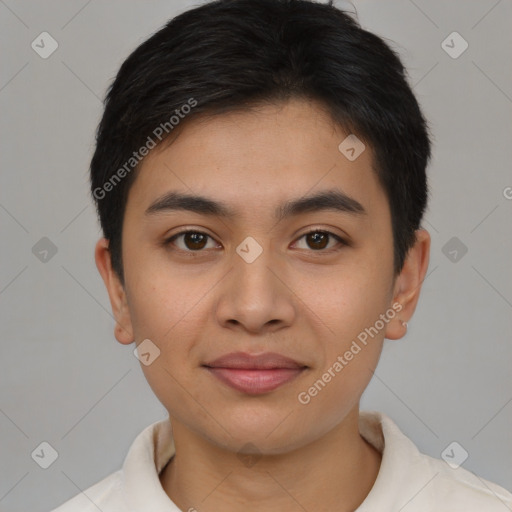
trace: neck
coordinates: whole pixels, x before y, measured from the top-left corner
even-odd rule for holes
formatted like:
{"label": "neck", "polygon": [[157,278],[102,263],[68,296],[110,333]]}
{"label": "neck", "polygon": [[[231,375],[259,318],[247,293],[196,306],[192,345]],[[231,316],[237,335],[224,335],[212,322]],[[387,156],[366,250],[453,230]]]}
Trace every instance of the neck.
{"label": "neck", "polygon": [[360,436],[358,426],[359,410],[356,406],[340,424],[322,437],[298,449],[279,455],[263,455],[253,464],[242,465],[238,454],[208,442],[175,419],[171,419],[176,450],[175,455],[160,474],[160,480],[165,491],[172,501],[182,510],[238,512],[246,511],[248,504],[253,512],[276,510],[287,512],[305,510],[350,512],[355,510],[364,500],[370,491],[377,477],[382,455]]}

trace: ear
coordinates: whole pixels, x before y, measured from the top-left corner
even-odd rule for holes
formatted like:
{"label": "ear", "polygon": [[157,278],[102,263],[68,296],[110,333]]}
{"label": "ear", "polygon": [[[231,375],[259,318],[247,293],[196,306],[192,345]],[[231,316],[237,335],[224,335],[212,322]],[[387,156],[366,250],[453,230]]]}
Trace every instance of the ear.
{"label": "ear", "polygon": [[389,322],[386,329],[385,338],[395,340],[403,337],[407,331],[407,327],[402,325],[402,322],[408,322],[413,315],[419,298],[422,284],[426,274],[429,262],[431,237],[429,233],[424,229],[418,229],[416,232],[416,241],[413,247],[409,251],[406,258],[401,272],[395,281],[393,296],[393,304],[397,303],[401,304],[402,308],[397,314],[393,320]]}
{"label": "ear", "polygon": [[118,341],[123,344],[131,344],[134,340],[132,324],[127,300],[125,291],[119,277],[112,267],[111,256],[109,249],[109,241],[102,237],[97,243],[95,249],[95,257],[96,265],[107,289],[109,296],[112,310],[116,323],[114,331],[115,336]]}

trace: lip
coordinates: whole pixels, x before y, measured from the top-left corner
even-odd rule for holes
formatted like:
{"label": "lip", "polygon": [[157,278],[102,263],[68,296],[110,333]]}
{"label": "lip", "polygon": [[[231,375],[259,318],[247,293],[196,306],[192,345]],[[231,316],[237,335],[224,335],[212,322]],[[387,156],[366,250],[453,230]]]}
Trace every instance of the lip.
{"label": "lip", "polygon": [[259,354],[253,354],[242,352],[234,352],[222,356],[204,365],[208,367],[217,368],[243,369],[250,370],[260,370],[279,369],[283,368],[290,369],[304,368],[306,365],[300,363],[292,359],[277,353],[271,352],[267,352]]}
{"label": "lip", "polygon": [[211,374],[230,387],[247,394],[256,395],[270,392],[299,376],[308,366],[280,354],[270,352],[254,355],[242,352],[235,352],[223,356],[203,365]]}

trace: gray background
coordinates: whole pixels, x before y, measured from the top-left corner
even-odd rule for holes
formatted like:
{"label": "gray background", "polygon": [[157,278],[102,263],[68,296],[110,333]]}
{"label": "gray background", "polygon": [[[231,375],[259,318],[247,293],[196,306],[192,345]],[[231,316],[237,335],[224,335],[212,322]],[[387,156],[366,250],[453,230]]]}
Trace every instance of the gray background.
{"label": "gray background", "polygon": [[[2,59],[0,85],[2,164],[0,191],[1,258],[0,277],[1,337],[0,380],[0,511],[41,512],[53,508],[119,468],[134,437],[149,424],[167,415],[152,393],[132,352],[134,345],[122,346],[115,341],[108,297],[93,262],[93,247],[100,233],[88,194],[87,171],[103,94],[127,54],[174,15],[194,3],[186,1],[29,1],[0,0]],[[454,1],[355,0],[361,25],[391,41],[403,58],[435,138],[434,157],[429,170],[432,199],[424,224],[432,236],[431,262],[420,300],[405,339],[386,342],[383,356],[361,406],[386,412],[423,451],[438,458],[449,443],[456,440],[470,454],[462,466],[511,490],[512,486],[512,397],[511,368],[512,246],[511,237],[512,187],[512,82],[511,78],[512,6],[511,0]],[[58,459],[45,471],[35,463],[30,454],[45,440],[58,451]],[[48,31],[59,44],[56,52],[44,60],[30,46],[42,31]],[[455,60],[440,45],[455,30],[470,44],[467,50]],[[48,237],[58,250],[41,262],[31,250],[42,237]],[[463,243],[468,252],[460,257]]]}

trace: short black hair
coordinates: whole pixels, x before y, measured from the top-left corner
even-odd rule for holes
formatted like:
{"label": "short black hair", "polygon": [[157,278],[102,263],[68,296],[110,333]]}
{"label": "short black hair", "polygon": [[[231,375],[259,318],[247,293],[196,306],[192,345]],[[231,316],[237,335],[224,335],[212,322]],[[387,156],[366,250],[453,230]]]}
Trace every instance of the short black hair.
{"label": "short black hair", "polygon": [[333,120],[348,133],[354,134],[373,150],[375,171],[389,201],[392,222],[395,276],[400,273],[408,251],[414,244],[427,203],[429,193],[426,172],[431,150],[428,126],[407,79],[406,71],[398,55],[383,39],[363,29],[351,15],[335,7],[332,0],[326,4],[305,0],[216,0],[186,11],[172,19],[133,51],[123,63],[105,98],[104,113],[97,130],[95,151],[91,161],[91,189],[104,235],[108,240],[114,270],[124,283],[121,253],[123,219],[128,193],[140,163],[148,149],[169,139],[175,127],[184,125],[197,117],[248,109],[266,103],[275,104],[296,98],[316,100],[329,112]]}

